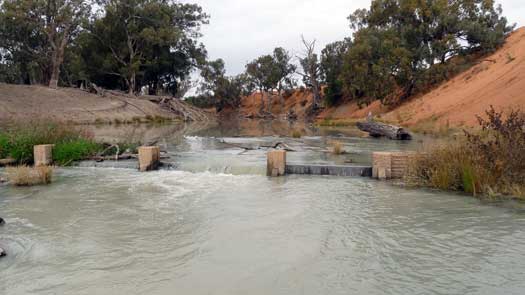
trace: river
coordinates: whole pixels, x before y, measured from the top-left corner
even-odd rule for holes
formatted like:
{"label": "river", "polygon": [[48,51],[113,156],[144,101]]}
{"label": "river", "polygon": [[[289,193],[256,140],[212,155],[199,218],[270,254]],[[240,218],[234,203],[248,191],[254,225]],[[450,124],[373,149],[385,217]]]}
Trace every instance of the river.
{"label": "river", "polygon": [[[265,150],[242,150],[230,144],[256,147],[277,140],[284,141],[298,151],[289,153],[292,162],[341,163],[367,163],[371,151],[416,149],[422,142],[403,143],[359,137],[353,129],[317,129],[305,126],[303,139],[293,139],[274,136],[290,134],[290,126],[254,128],[222,126],[217,128],[166,126],[128,130],[120,128],[104,128],[93,130],[97,137],[137,136],[158,142],[168,150],[177,170],[140,173],[131,169],[93,168],[74,168],[58,169],[54,184],[28,188],[0,187],[0,215],[8,223],[0,229],[0,244],[10,254],[0,260],[0,294],[9,294],[523,294],[525,290],[525,205],[511,202],[484,202],[462,195],[426,190],[408,189],[371,179],[311,176],[290,176],[272,179],[264,176]],[[334,139],[343,142],[348,154],[335,156],[326,151]]]}

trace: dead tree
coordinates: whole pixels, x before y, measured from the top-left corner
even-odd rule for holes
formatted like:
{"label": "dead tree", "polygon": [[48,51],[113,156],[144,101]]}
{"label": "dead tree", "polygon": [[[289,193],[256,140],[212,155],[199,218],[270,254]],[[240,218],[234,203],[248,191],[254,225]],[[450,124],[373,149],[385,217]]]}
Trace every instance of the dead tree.
{"label": "dead tree", "polygon": [[305,40],[304,36],[301,36],[304,47],[304,52],[302,57],[298,57],[300,63],[303,70],[303,72],[298,72],[299,75],[302,76],[303,80],[307,87],[311,89],[313,96],[313,100],[312,111],[314,111],[320,107],[321,99],[321,73],[322,75],[321,67],[318,56],[315,52],[315,48],[316,40],[310,42]]}

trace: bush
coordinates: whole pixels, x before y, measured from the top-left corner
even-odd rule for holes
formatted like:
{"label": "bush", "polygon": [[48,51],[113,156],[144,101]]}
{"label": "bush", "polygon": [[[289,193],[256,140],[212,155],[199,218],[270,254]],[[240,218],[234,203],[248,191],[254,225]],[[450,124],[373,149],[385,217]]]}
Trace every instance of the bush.
{"label": "bush", "polygon": [[340,141],[334,141],[330,144],[332,145],[332,150],[333,154],[340,155],[345,153],[345,151],[343,145]]}
{"label": "bush", "polygon": [[296,130],[295,129],[292,133],[292,137],[295,138],[300,138],[302,137],[302,133],[300,131]]}
{"label": "bush", "polygon": [[8,135],[4,133],[0,133],[0,159],[6,158],[9,156],[10,146],[10,142],[9,137]]}
{"label": "bush", "polygon": [[475,195],[479,194],[490,195],[510,195],[514,197],[525,197],[525,113],[518,111],[512,111],[506,116],[501,112],[497,112],[492,107],[486,113],[488,119],[478,118],[482,130],[476,133],[465,132],[465,137],[457,141],[433,149],[417,156],[412,166],[408,169],[407,178],[408,183],[442,189],[447,189],[463,191]]}
{"label": "bush", "polygon": [[29,186],[43,184],[47,184],[51,183],[52,179],[53,171],[53,167],[49,166],[30,167],[23,165],[24,166],[10,167],[6,167],[6,172],[8,180],[11,184],[18,186]]}
{"label": "bush", "polygon": [[11,157],[21,164],[29,164],[33,163],[33,146],[43,144],[59,144],[73,141],[81,139],[92,141],[92,135],[85,131],[74,126],[60,123],[44,121],[33,121],[28,123],[23,123],[15,122],[10,124],[4,130],[0,131],[0,156],[5,157]]}
{"label": "bush", "polygon": [[103,146],[91,140],[80,138],[73,140],[57,143],[53,149],[53,158],[56,164],[64,166],[69,166],[72,162],[82,160],[90,156],[95,155]]}

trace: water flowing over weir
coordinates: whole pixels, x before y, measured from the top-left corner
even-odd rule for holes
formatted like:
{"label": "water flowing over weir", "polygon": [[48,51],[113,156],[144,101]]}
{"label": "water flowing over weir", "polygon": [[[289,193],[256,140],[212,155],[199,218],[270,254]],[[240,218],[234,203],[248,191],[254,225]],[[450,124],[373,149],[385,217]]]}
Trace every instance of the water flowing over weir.
{"label": "water flowing over weir", "polygon": [[[324,134],[320,131],[295,140],[265,135],[236,137],[228,131],[211,130],[187,134],[176,138],[166,135],[166,145],[176,169],[142,173],[132,169],[80,168],[58,169],[56,181],[51,186],[26,188],[0,187],[0,214],[8,223],[0,229],[0,244],[10,255],[0,260],[0,289],[3,294],[380,294],[522,294],[525,289],[523,266],[525,262],[525,206],[518,203],[487,204],[465,196],[421,190],[408,190],[366,178],[331,177],[292,175],[281,178],[265,178],[266,151],[257,149],[245,150],[224,143],[258,146],[280,139],[298,151],[288,153],[291,162],[343,164],[350,158],[354,164],[368,163],[370,151],[413,148],[404,144],[348,136],[339,132]],[[333,138],[343,142],[348,154],[340,156],[325,152]]]}

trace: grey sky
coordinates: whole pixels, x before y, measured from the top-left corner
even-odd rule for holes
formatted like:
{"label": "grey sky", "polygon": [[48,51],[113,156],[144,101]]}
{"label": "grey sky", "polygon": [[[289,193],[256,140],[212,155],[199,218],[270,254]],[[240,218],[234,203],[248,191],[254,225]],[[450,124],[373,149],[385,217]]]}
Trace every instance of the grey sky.
{"label": "grey sky", "polygon": [[[296,54],[300,53],[301,49],[300,37],[303,33],[306,39],[317,39],[318,49],[322,49],[327,43],[342,39],[352,33],[349,27],[347,16],[357,9],[370,7],[370,0],[185,0],[184,2],[199,3],[211,17],[210,24],[204,27],[202,31],[204,35],[202,39],[208,50],[210,58],[224,58],[229,75],[243,72],[245,63],[259,56],[270,52],[279,45]],[[503,6],[503,13],[511,23],[516,23],[520,26],[525,25],[525,0],[498,0]]]}

